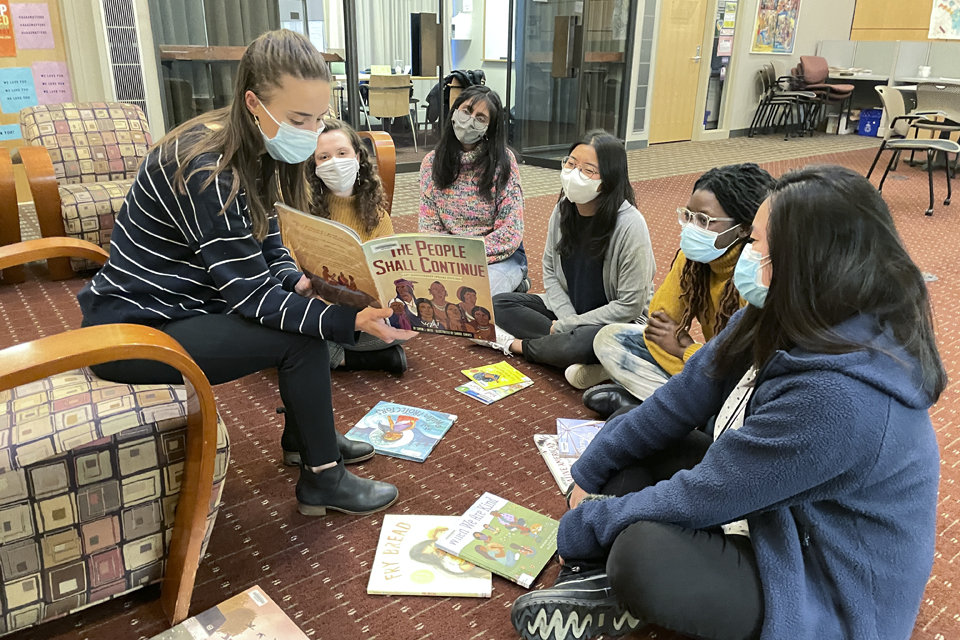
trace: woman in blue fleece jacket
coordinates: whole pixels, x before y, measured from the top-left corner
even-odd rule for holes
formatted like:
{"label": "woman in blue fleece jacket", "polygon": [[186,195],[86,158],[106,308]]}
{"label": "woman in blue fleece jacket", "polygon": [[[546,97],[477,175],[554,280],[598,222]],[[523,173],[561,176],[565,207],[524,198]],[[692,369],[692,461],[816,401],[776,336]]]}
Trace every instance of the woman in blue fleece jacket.
{"label": "woman in blue fleece jacket", "polygon": [[[752,243],[736,265],[735,282],[749,305],[677,375],[638,408],[609,422],[572,469],[575,484],[557,538],[563,568],[555,586],[521,596],[513,606],[513,623],[523,637],[549,640],[623,634],[650,623],[695,637],[719,639],[905,639],[910,636],[933,561],[939,454],[928,411],[946,385],[946,375],[936,348],[929,301],[922,275],[906,252],[880,194],[861,176],[841,167],[817,167],[789,173],[780,180],[756,216]],[[715,418],[712,437],[699,429]]]}

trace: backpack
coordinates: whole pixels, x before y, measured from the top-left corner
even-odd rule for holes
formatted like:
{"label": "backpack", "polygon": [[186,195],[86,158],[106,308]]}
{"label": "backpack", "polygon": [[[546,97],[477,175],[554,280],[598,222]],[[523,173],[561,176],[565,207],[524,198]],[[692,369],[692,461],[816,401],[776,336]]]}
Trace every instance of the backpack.
{"label": "backpack", "polygon": [[475,85],[485,84],[485,72],[481,69],[476,70],[454,70],[443,79],[442,83],[438,83],[432,88],[427,97],[427,105],[426,116],[427,122],[432,124],[439,119],[441,107],[443,109],[443,114],[445,119],[448,113],[450,89],[452,81],[456,79],[460,89]]}

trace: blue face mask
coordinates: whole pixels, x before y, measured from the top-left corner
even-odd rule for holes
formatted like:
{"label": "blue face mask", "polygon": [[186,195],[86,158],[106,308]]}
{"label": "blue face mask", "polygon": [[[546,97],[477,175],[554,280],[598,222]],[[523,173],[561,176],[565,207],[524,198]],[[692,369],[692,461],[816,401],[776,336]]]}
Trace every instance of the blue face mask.
{"label": "blue face mask", "polygon": [[703,229],[691,224],[685,224],[682,229],[680,247],[687,259],[699,263],[708,263],[722,256],[729,247],[717,248],[715,243],[719,237],[739,227],[738,225],[719,233]]}
{"label": "blue face mask", "polygon": [[741,296],[749,303],[759,308],[763,307],[769,288],[761,283],[761,263],[764,258],[748,244],[743,250],[738,260],[733,277],[734,284]]}
{"label": "blue face mask", "polygon": [[[318,137],[324,128],[322,124],[317,131],[299,129],[286,122],[278,122],[264,106],[264,111],[280,127],[275,137],[271,139],[266,136],[261,129],[265,147],[270,156],[276,160],[291,164],[299,164],[313,156],[316,150]],[[258,120],[257,127],[261,128]]]}

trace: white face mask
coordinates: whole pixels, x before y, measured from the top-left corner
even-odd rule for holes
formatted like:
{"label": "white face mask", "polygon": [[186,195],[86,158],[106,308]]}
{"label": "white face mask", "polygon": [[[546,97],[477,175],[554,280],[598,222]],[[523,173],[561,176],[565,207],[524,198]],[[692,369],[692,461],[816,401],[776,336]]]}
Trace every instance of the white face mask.
{"label": "white face mask", "polygon": [[359,169],[359,162],[357,158],[335,157],[327,160],[316,166],[316,174],[333,193],[338,194],[350,191],[356,183]]}
{"label": "white face mask", "polygon": [[561,174],[561,182],[565,197],[570,201],[577,204],[585,204],[592,201],[600,195],[599,190],[602,184],[602,180],[594,180],[586,178],[578,169],[569,169],[563,168]]}

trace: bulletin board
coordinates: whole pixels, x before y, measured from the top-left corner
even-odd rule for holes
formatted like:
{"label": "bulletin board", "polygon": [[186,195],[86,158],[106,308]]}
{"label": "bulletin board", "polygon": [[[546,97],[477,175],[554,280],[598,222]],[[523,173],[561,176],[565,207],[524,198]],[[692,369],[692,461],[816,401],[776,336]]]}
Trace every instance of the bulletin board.
{"label": "bulletin board", "polygon": [[19,124],[19,109],[35,105],[69,102],[73,100],[72,86],[67,65],[59,2],[55,0],[0,0],[0,145],[8,149],[23,146]]}

